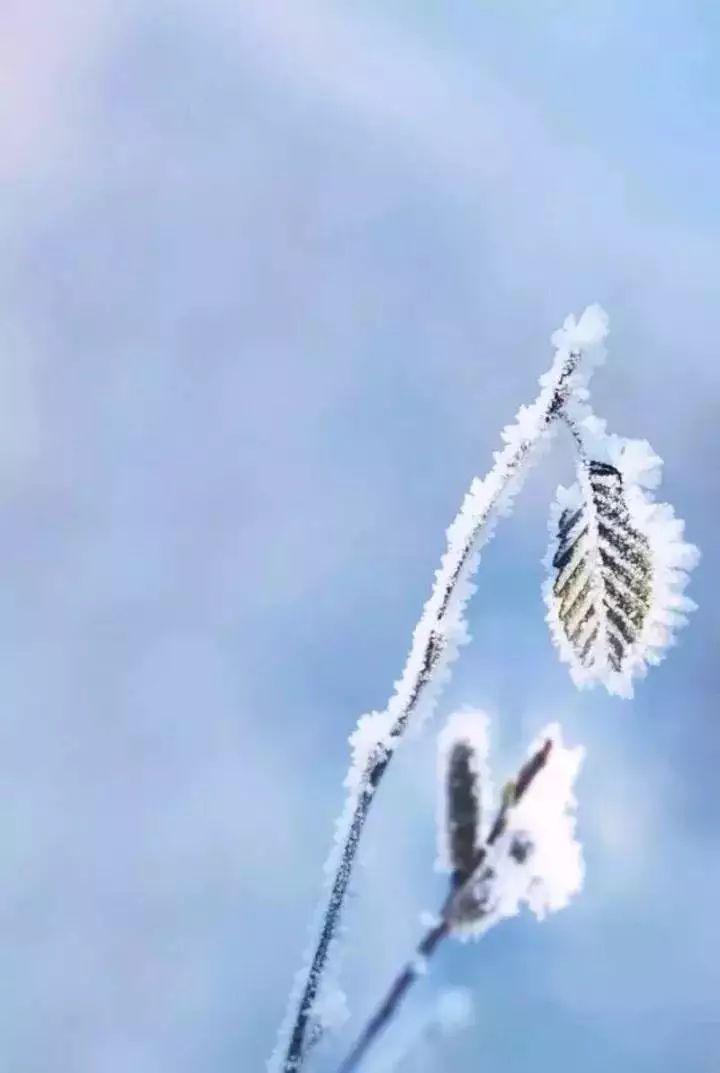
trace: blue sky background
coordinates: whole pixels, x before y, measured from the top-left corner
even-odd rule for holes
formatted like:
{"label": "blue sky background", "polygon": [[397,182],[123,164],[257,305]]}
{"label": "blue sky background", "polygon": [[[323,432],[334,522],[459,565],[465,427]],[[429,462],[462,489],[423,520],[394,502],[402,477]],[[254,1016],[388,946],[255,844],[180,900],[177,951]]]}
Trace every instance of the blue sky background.
{"label": "blue sky background", "polygon": [[[344,978],[358,1025],[419,933],[418,913],[436,906],[443,888],[434,872],[434,730],[460,702],[486,707],[495,717],[497,768],[509,771],[541,723],[557,717],[590,752],[579,790],[589,873],[581,899],[549,923],[513,920],[476,945],[444,950],[387,1046],[412,1033],[445,984],[470,987],[477,1011],[473,1028],[410,1054],[406,1069],[551,1073],[715,1073],[720,1066],[718,616],[718,473],[720,246],[720,13],[711,2],[502,2],[324,4],[270,0],[67,5],[37,0],[4,6],[0,21],[0,590],[0,932],[5,989],[0,1011],[3,1069],[25,1073],[220,1073],[264,1069],[314,908],[347,758],[346,738],[360,712],[385,704],[444,545],[444,532],[473,474],[485,471],[500,432],[551,360],[548,336],[567,313],[597,299],[611,314],[610,358],[595,378],[594,401],[615,432],[648,438],[667,463],[663,488],[705,553],[690,590],[701,605],[678,648],[628,702],[577,692],[552,651],[540,596],[547,512],[555,484],[570,477],[568,444],[559,439],[484,557],[470,614],[473,633],[433,726],[400,753],[372,814],[351,908]],[[333,1069],[330,1049],[316,1069]]]}

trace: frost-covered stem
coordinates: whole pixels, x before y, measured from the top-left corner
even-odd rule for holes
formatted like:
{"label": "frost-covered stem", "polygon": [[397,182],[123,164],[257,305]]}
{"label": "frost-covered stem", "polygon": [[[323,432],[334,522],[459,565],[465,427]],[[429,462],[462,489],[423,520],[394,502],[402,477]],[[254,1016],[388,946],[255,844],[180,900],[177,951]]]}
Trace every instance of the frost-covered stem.
{"label": "frost-covered stem", "polygon": [[584,443],[576,421],[572,415],[564,408],[561,413],[561,417],[563,422],[569,431],[573,439],[580,458],[585,464],[588,461]]}
{"label": "frost-covered stem", "polygon": [[415,956],[403,969],[394,981],[376,1012],[368,1022],[352,1049],[338,1069],[337,1073],[353,1073],[369,1048],[397,1012],[402,1001],[415,981],[425,974],[428,961],[440,944],[450,933],[463,903],[472,893],[478,882],[478,873],[482,868],[489,851],[506,830],[509,808],[521,799],[537,775],[546,764],[553,745],[548,739],[523,767],[514,782],[508,785],[498,812],[483,846],[478,851],[474,869],[462,884],[451,890],[444,907],[439,921],[425,935],[417,947]]}
{"label": "frost-covered stem", "polygon": [[559,352],[553,369],[541,379],[542,389],[533,404],[518,415],[518,425],[506,431],[504,448],[495,455],[494,465],[483,481],[474,481],[448,534],[448,547],[436,576],[436,583],[415,631],[404,673],[385,712],[381,714],[375,741],[359,759],[357,747],[347,782],[351,794],[339,830],[339,850],[332,856],[329,873],[333,875],[328,902],[321,919],[317,943],[299,993],[292,996],[294,1013],[283,1063],[271,1059],[270,1072],[297,1073],[306,1056],[313,1009],[338,925],[360,838],[377,787],[408,724],[432,686],[440,686],[440,673],[453,658],[452,644],[462,635],[462,609],[470,594],[470,579],[484,541],[490,537],[495,520],[509,504],[533,452],[562,411],[571,393],[573,376],[583,354],[580,348]]}

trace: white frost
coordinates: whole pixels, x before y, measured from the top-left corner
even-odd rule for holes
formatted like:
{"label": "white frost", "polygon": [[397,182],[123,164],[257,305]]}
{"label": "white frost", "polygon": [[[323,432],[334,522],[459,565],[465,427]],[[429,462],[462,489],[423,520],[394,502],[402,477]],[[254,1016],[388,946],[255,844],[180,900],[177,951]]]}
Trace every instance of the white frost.
{"label": "white frost", "polygon": [[350,1015],[346,996],[343,990],[334,982],[330,981],[326,978],[319,994],[313,1006],[313,1018],[322,1031],[337,1031],[346,1023]]}
{"label": "white frost", "polygon": [[576,824],[574,787],[585,753],[582,747],[569,748],[563,744],[561,727],[553,723],[544,729],[529,751],[528,756],[533,756],[548,738],[553,744],[545,766],[537,775],[522,798],[509,812],[506,831],[491,850],[484,865],[478,870],[475,887],[485,906],[477,920],[464,920],[453,929],[462,937],[479,937],[500,920],[515,916],[524,904],[540,919],[567,906],[572,898],[582,887],[584,876],[582,848],[576,837]]}
{"label": "white frost", "polygon": [[428,963],[427,958],[421,955],[416,955],[411,964],[411,968],[415,976],[421,977],[426,975],[428,971]]}
{"label": "white frost", "polygon": [[551,343],[558,352],[583,352],[583,367],[586,371],[595,367],[603,362],[605,357],[604,343],[609,331],[609,319],[605,310],[598,304],[592,304],[585,309],[578,320],[571,313],[564,322],[562,327],[554,332],[551,337]]}

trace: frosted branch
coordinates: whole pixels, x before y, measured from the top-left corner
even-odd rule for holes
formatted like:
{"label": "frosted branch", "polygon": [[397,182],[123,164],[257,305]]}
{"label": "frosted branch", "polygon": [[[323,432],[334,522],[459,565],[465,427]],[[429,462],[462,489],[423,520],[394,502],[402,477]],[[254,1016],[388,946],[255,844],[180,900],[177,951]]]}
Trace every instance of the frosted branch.
{"label": "frosted branch", "polygon": [[541,389],[533,404],[519,409],[514,423],[502,431],[503,448],[495,453],[492,468],[483,480],[475,479],[447,533],[448,544],[435,577],[433,589],[414,632],[407,663],[385,710],[362,716],[351,738],[352,760],[345,784],[349,797],[337,823],[334,847],[325,868],[330,895],[318,921],[313,953],[297,977],[276,1049],[268,1064],[269,1073],[294,1073],[301,1068],[314,1021],[314,1009],[348,887],[358,844],[376,790],[409,723],[419,726],[431,713],[460,647],[469,640],[464,610],[475,589],[473,580],[482,548],[493,535],[498,517],[509,513],[533,456],[551,432],[569,397],[583,395],[591,369],[603,358],[608,318],[598,306],[590,306],[577,321],[571,316],[552,338],[556,351],[552,367],[540,380]]}

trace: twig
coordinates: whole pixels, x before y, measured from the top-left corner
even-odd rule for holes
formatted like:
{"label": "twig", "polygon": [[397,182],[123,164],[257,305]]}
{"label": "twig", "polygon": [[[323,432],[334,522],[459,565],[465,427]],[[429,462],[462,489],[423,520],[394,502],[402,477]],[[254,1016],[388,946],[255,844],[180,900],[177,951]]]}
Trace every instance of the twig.
{"label": "twig", "polygon": [[365,1054],[396,1013],[402,1001],[415,981],[424,974],[427,962],[440,944],[450,933],[463,905],[470,899],[474,899],[480,872],[490,849],[506,830],[509,810],[525,793],[534,779],[546,764],[553,744],[548,739],[523,767],[515,780],[506,786],[500,807],[483,846],[479,849],[473,870],[460,886],[450,892],[439,922],[428,931],[417,947],[415,958],[407,964],[392,984],[385,998],[367,1024],[350,1052],[338,1069],[338,1073],[354,1073]]}
{"label": "twig", "polygon": [[411,986],[424,973],[426,963],[444,938],[448,935],[450,928],[449,920],[444,918],[438,924],[428,931],[418,946],[415,959],[407,964],[392,984],[385,998],[363,1031],[349,1054],[338,1069],[338,1073],[352,1073],[372,1043],[379,1035],[394,1015]]}

